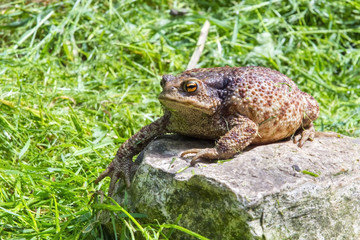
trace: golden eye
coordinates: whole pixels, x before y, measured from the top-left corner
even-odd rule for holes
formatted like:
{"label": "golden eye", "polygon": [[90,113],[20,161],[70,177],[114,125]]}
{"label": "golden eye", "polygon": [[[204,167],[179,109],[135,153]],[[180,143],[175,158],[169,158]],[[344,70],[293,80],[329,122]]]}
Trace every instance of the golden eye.
{"label": "golden eye", "polygon": [[193,81],[189,81],[185,83],[184,86],[184,90],[187,92],[192,93],[196,92],[197,88],[198,90],[198,86],[197,82]]}

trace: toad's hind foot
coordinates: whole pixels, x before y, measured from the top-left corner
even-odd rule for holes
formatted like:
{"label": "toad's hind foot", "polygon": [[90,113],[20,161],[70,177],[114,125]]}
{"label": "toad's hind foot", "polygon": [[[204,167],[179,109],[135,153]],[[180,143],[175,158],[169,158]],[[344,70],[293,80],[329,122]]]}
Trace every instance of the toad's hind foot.
{"label": "toad's hind foot", "polygon": [[295,144],[298,143],[298,146],[301,147],[302,147],[307,140],[313,141],[316,132],[314,126],[312,122],[311,122],[309,126],[307,128],[303,129],[302,129],[300,133],[294,137],[293,141]]}

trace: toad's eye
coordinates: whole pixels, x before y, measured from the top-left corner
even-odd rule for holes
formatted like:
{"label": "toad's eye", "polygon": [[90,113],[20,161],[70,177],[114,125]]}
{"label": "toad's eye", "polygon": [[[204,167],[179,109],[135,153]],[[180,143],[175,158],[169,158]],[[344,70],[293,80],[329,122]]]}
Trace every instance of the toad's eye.
{"label": "toad's eye", "polygon": [[198,88],[198,83],[194,81],[189,81],[185,83],[184,86],[184,90],[187,92],[192,93],[196,92],[196,91]]}

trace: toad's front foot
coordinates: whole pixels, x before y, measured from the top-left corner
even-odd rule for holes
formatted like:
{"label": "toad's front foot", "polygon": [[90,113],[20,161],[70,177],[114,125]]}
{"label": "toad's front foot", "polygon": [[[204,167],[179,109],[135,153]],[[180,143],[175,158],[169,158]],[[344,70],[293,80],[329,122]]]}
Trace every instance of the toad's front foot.
{"label": "toad's front foot", "polygon": [[120,160],[116,158],[109,164],[109,165],[106,170],[102,172],[98,178],[95,181],[96,184],[106,177],[108,176],[112,179],[111,180],[108,193],[109,196],[112,196],[117,182],[121,177],[123,179],[125,183],[127,188],[129,188],[131,184],[131,179],[135,172],[136,172],[138,165],[131,160],[132,159],[124,160],[126,159]]}

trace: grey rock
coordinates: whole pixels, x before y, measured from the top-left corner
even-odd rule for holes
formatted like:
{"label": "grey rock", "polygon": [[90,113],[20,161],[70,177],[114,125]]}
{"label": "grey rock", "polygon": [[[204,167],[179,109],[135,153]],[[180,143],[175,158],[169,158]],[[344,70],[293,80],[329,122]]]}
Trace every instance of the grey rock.
{"label": "grey rock", "polygon": [[[188,138],[175,135],[160,138],[152,142],[140,156],[143,161],[136,174],[128,191],[129,204],[134,211],[147,214],[149,218],[163,222],[174,223],[178,216],[182,215],[178,224],[211,239],[360,239],[360,139],[327,137],[317,138],[312,142],[308,142],[301,148],[289,141],[285,141],[259,146],[250,146],[230,160],[217,163],[200,163],[193,167],[189,167],[190,159],[180,157],[181,152],[190,148],[199,148],[212,147],[215,142]],[[192,239],[188,236],[178,231],[170,239]],[[116,195],[118,203],[122,203],[123,192]]]}

